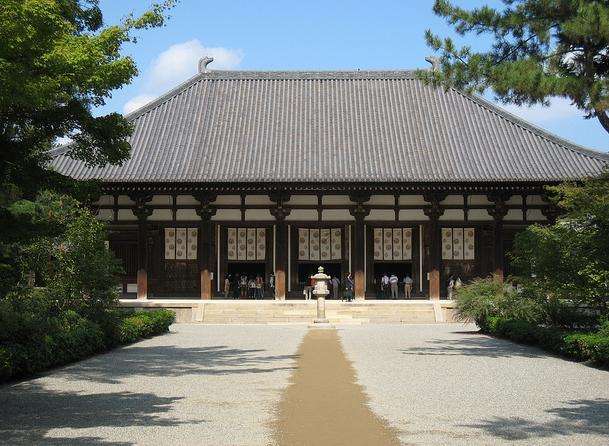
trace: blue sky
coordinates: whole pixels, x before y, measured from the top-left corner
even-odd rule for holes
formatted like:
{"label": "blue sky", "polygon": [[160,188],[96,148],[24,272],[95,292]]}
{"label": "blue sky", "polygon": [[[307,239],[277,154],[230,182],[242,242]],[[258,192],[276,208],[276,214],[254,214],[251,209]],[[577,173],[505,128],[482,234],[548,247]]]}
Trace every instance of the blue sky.
{"label": "blue sky", "polygon": [[[138,35],[138,43],[124,48],[138,63],[140,74],[131,85],[115,92],[99,113],[112,111],[129,112],[195,74],[198,58],[207,53],[216,58],[209,68],[260,70],[405,69],[428,67],[424,57],[431,54],[424,41],[424,31],[428,28],[441,35],[452,35],[451,29],[431,11],[434,0],[378,0],[374,1],[338,0],[281,1],[275,0],[239,0],[225,1],[181,0],[164,28],[144,31]],[[556,99],[550,107],[519,108],[507,105],[508,110],[557,135],[587,147],[609,152],[609,136],[595,120],[586,120],[568,101]],[[106,23],[115,23],[130,12],[143,12],[152,2],[148,0],[119,1],[115,0],[100,0]],[[484,4],[498,5],[499,1],[453,0],[457,4],[468,7]],[[482,48],[490,42],[479,37],[474,40],[460,40]]]}

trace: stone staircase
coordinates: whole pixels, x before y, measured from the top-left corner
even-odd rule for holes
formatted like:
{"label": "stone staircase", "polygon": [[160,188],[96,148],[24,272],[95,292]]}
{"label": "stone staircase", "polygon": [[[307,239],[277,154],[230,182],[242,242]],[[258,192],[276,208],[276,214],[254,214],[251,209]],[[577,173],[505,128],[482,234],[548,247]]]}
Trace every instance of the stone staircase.
{"label": "stone staircase", "polygon": [[[226,324],[311,324],[316,316],[316,301],[276,301],[272,300],[256,301],[214,300],[209,301],[193,300],[143,300],[123,299],[120,306],[144,310],[148,309],[165,308],[170,309],[176,313],[176,322],[183,323]],[[420,323],[453,322],[452,302],[435,302],[428,300],[404,301],[357,301],[349,303],[329,300],[326,304],[326,316],[332,325],[359,325],[372,323],[413,324]]]}

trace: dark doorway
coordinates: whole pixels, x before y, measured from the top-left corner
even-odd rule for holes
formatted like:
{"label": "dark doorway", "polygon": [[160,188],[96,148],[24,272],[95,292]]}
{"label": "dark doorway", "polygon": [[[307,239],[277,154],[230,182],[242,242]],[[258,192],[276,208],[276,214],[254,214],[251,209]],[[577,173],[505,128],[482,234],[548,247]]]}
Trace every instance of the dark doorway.
{"label": "dark doorway", "polygon": [[[244,275],[249,283],[250,280],[255,280],[257,276],[261,276],[264,282],[262,290],[262,298],[272,297],[270,288],[268,284],[268,279],[266,275],[266,262],[229,262],[227,266],[227,273],[230,278],[231,284],[228,296],[228,298],[253,298],[253,297],[248,286],[244,293],[240,284],[240,280]],[[221,295],[224,296],[224,279],[223,277],[220,284],[221,288]]]}
{"label": "dark doorway", "polygon": [[[340,280],[341,284],[339,288],[342,292],[344,279],[342,272],[342,263],[335,262],[331,263],[315,262],[317,263],[298,263],[298,291],[298,298],[302,298],[304,287],[310,285],[310,277],[318,272],[319,266],[323,266],[325,274],[331,277],[336,277]],[[333,294],[329,294],[329,298],[333,298]],[[341,294],[339,291],[339,297]]]}
{"label": "dark doorway", "polygon": [[373,290],[377,299],[387,299],[391,298],[391,295],[389,287],[381,288],[381,279],[385,273],[389,278],[394,273],[398,279],[398,298],[402,299],[405,298],[403,281],[407,274],[413,279],[413,266],[412,262],[394,261],[385,261],[381,262],[373,262],[373,268],[374,286]]}

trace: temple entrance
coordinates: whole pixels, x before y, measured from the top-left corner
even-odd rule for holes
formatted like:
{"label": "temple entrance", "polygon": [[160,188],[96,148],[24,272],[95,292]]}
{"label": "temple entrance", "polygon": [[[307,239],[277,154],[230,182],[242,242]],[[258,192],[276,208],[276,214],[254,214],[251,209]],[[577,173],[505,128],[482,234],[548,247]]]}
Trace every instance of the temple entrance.
{"label": "temple entrance", "polygon": [[[344,291],[344,279],[342,271],[342,262],[319,262],[315,263],[311,262],[309,263],[299,263],[297,267],[298,273],[298,289],[299,293],[298,298],[304,298],[304,293],[305,287],[310,286],[310,277],[318,272],[319,265],[324,268],[324,273],[331,277],[338,277],[342,285],[339,288],[338,296],[341,297]],[[333,299],[333,293],[331,287],[330,290],[330,295],[328,295],[328,299]]]}
{"label": "temple entrance", "polygon": [[[403,279],[408,275],[413,278],[413,262],[395,261],[377,261],[373,263],[373,268],[374,286],[372,290],[377,299],[390,299],[391,295],[390,286],[382,286],[382,277],[386,274],[388,278],[394,273],[398,279],[398,299],[405,299],[404,284]],[[415,288],[413,283],[413,290]]]}
{"label": "temple entrance", "polygon": [[[227,276],[230,281],[230,287],[227,295],[225,294],[224,281],[222,277],[221,286],[221,296],[226,298],[241,299],[274,298],[273,293],[269,285],[266,273],[266,262],[229,262],[227,266]],[[261,290],[257,288],[252,288],[251,283],[252,281],[256,282],[257,277],[261,277],[263,282]]]}

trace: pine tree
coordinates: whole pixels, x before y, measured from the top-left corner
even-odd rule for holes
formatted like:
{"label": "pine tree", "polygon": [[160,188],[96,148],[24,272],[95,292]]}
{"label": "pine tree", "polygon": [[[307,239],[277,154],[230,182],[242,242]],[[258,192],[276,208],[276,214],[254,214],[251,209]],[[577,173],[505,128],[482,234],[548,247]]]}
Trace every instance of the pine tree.
{"label": "pine tree", "polygon": [[439,37],[430,30],[426,32],[427,44],[439,54],[433,62],[436,69],[419,74],[428,83],[458,88],[470,92],[482,93],[490,88],[501,102],[519,105],[548,104],[550,97],[569,98],[574,106],[585,112],[587,118],[596,118],[609,133],[609,2],[594,0],[503,0],[503,7],[496,9],[488,6],[472,9],[461,8],[446,0],[436,0],[433,10],[437,15],[446,19],[459,35],[491,35],[492,43],[488,51],[475,51],[469,46],[458,47],[452,39]]}

